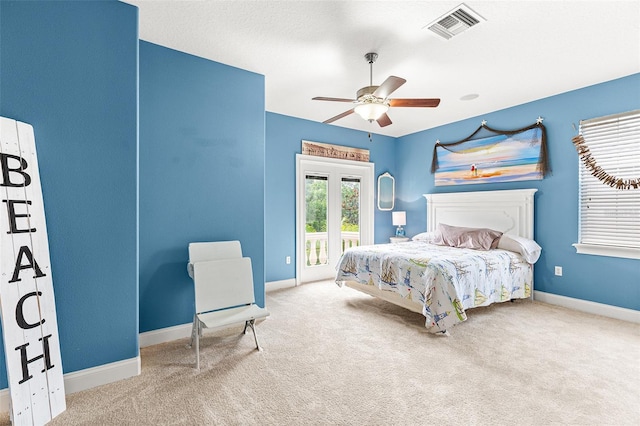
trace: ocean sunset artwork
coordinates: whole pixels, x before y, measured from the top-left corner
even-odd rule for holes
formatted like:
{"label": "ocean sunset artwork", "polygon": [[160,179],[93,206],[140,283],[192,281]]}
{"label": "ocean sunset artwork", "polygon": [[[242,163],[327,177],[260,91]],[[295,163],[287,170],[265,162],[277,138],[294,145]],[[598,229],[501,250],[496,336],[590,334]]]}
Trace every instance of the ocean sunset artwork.
{"label": "ocean sunset artwork", "polygon": [[499,135],[465,142],[460,146],[452,147],[452,152],[438,145],[438,168],[435,173],[435,186],[467,184],[490,183],[529,180],[539,180],[543,178],[543,174],[538,166],[539,162],[542,142],[540,128],[534,128],[512,135]]}

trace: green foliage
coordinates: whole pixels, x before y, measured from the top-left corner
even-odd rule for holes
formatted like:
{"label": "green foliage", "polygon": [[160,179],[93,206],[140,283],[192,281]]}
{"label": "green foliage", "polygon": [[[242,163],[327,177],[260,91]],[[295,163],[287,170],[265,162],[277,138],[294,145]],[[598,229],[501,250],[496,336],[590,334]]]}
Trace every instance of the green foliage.
{"label": "green foliage", "polygon": [[327,181],[325,180],[306,178],[306,232],[327,232]]}
{"label": "green foliage", "polygon": [[[327,180],[307,178],[305,191],[306,197],[306,222],[305,226],[306,232],[312,233],[317,232],[327,232]],[[359,232],[360,185],[359,182],[342,182],[342,218],[341,229],[344,231]]]}
{"label": "green foliage", "polygon": [[358,232],[359,230],[359,225],[357,224],[352,224],[344,223],[343,221],[341,228],[342,231],[349,232]]}
{"label": "green foliage", "polygon": [[[359,231],[359,218],[360,196],[360,182],[342,182],[342,230],[349,231]],[[345,229],[346,227],[350,229]]]}

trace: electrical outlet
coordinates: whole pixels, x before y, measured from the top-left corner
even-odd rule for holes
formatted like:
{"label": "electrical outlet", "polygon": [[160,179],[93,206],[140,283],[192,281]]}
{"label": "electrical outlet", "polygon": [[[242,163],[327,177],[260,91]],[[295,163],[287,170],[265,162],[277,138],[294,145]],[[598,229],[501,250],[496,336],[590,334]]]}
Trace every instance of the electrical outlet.
{"label": "electrical outlet", "polygon": [[290,264],[291,262],[291,257],[289,256],[287,256],[285,262],[286,260],[286,264]]}
{"label": "electrical outlet", "polygon": [[562,267],[560,266],[555,266],[555,275],[558,276],[562,276],[563,274]]}

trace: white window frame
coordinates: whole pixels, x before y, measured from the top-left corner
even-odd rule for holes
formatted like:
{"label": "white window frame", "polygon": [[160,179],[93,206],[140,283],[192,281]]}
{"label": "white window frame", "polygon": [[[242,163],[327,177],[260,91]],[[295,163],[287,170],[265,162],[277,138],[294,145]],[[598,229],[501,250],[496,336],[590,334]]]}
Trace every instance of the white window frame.
{"label": "white window frame", "polygon": [[[636,259],[640,259],[640,189],[621,190],[613,188],[594,177],[579,158],[579,242],[573,244],[578,254],[584,254]],[[601,168],[611,175],[624,179],[640,177],[640,110],[580,121],[580,131],[591,154]],[[606,209],[607,216],[596,216],[588,214],[589,209]],[[628,213],[620,213],[621,209],[628,210]],[[616,218],[620,218],[622,222],[616,222]],[[611,232],[604,229],[613,229]]]}

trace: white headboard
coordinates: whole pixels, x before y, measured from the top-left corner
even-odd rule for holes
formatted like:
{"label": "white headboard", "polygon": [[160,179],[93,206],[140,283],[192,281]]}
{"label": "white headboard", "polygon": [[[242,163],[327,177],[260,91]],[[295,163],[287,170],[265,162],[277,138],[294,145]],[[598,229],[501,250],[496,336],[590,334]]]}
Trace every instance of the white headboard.
{"label": "white headboard", "polygon": [[534,233],[534,194],[538,189],[520,189],[516,190],[483,191],[469,192],[445,193],[423,194],[427,201],[427,231],[434,231],[438,223],[442,223],[454,226],[460,226],[480,228],[490,228],[507,234],[511,234],[533,239]]}

